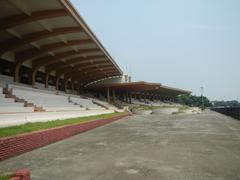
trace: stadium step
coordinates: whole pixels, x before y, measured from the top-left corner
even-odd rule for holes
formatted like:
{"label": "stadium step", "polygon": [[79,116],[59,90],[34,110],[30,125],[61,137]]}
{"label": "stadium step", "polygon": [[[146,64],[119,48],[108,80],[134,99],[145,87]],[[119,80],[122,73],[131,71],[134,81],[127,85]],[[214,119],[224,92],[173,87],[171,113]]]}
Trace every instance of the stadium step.
{"label": "stadium step", "polygon": [[46,112],[46,110],[42,107],[36,107],[35,105],[34,110],[34,112]]}
{"label": "stadium step", "polygon": [[16,96],[11,94],[5,94],[5,98],[11,98],[16,99]]}
{"label": "stadium step", "polygon": [[94,105],[95,103],[96,105],[105,109],[109,109],[110,108],[102,104],[95,101],[92,101]]}
{"label": "stadium step", "polygon": [[30,103],[26,101],[24,103],[25,108],[26,107],[34,107],[34,104],[32,103]]}

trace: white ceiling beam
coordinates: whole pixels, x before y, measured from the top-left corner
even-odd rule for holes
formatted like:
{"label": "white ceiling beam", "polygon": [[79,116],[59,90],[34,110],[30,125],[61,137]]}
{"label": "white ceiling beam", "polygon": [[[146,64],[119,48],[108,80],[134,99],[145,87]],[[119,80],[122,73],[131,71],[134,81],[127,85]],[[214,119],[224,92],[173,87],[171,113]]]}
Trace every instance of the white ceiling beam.
{"label": "white ceiling beam", "polygon": [[61,35],[56,36],[62,41],[67,44],[67,42],[68,42],[66,38]]}
{"label": "white ceiling beam", "polygon": [[22,39],[22,36],[16,31],[12,29],[7,29],[6,31],[10,34],[20,39]]}
{"label": "white ceiling beam", "polygon": [[30,44],[35,47],[39,49],[40,49],[40,46],[35,42],[31,42]]}
{"label": "white ceiling beam", "polygon": [[30,16],[31,16],[31,10],[23,0],[9,0],[9,2],[21,11],[26,14]]}
{"label": "white ceiling beam", "polygon": [[54,31],[53,30],[51,26],[50,27],[50,23],[49,25],[45,20],[41,20],[37,22],[44,28],[50,32]]}

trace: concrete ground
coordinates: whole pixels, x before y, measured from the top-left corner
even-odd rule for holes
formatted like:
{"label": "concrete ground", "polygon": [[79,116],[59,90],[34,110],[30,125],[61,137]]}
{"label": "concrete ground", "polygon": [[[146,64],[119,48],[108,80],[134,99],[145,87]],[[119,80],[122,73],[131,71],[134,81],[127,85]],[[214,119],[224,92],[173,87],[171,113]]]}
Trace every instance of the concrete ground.
{"label": "concrete ground", "polygon": [[10,159],[0,163],[0,171],[12,171],[21,168],[30,168],[32,172],[32,180],[88,180],[176,180],[236,180],[240,179],[240,121],[234,120],[223,115],[208,111],[200,115],[159,115],[133,116],[76,136],[68,139]]}

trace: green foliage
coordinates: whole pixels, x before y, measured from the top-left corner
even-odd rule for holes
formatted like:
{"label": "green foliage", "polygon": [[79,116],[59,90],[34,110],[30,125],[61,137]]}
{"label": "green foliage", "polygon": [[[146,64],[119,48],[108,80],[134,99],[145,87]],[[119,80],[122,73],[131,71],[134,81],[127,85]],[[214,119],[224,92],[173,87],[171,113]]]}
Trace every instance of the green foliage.
{"label": "green foliage", "polygon": [[202,99],[203,101],[204,108],[209,107],[213,106],[212,105],[208,98],[204,96],[203,97],[199,96],[189,95],[180,95],[182,96],[178,96],[176,99],[177,102],[181,104],[193,107],[202,107]]}
{"label": "green foliage", "polygon": [[213,103],[212,101],[213,107],[240,107],[240,102],[236,101],[238,100],[234,100],[232,101],[213,101]]}
{"label": "green foliage", "polygon": [[0,180],[9,180],[11,177],[11,175],[0,175]]}
{"label": "green foliage", "polygon": [[0,138],[3,137],[11,136],[20,134],[32,132],[45,129],[59,127],[67,125],[71,125],[78,124],[91,121],[107,118],[111,118],[112,117],[122,115],[127,113],[113,113],[111,114],[105,114],[101,115],[84,117],[68,119],[64,120],[57,120],[45,122],[28,123],[23,125],[13,126],[4,128],[0,128]]}

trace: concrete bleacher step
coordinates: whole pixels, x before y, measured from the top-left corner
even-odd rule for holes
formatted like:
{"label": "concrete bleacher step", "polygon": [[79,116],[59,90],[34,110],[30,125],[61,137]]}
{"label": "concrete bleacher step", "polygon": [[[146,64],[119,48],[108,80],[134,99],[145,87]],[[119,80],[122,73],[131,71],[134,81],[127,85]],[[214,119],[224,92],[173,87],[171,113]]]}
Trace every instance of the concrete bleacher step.
{"label": "concrete bleacher step", "polygon": [[27,112],[32,112],[34,111],[33,107],[0,107],[0,114],[15,113],[27,113],[25,112],[29,113]]}
{"label": "concrete bleacher step", "polygon": [[16,103],[12,102],[14,103],[8,102],[3,102],[5,103],[0,102],[0,107],[24,107],[24,104],[22,103]]}
{"label": "concrete bleacher step", "polygon": [[11,98],[0,97],[1,101],[0,99],[0,103],[14,103],[15,101],[15,99]]}
{"label": "concrete bleacher step", "polygon": [[16,96],[11,94],[5,94],[5,98],[11,98],[16,99]]}
{"label": "concrete bleacher step", "polygon": [[34,104],[32,103],[30,103],[26,101],[24,103],[25,108],[26,107],[34,107]]}
{"label": "concrete bleacher step", "polygon": [[46,112],[46,110],[42,107],[34,107],[34,112]]}
{"label": "concrete bleacher step", "polygon": [[21,102],[23,103],[27,102],[23,99],[16,97],[15,100],[17,102]]}
{"label": "concrete bleacher step", "polygon": [[55,111],[77,111],[86,110],[86,108],[74,107],[75,108],[71,107],[44,107],[45,110],[50,112]]}
{"label": "concrete bleacher step", "polygon": [[92,101],[93,103],[94,104],[95,104],[100,107],[105,109],[109,109],[109,107],[107,107],[107,106],[96,101]]}

